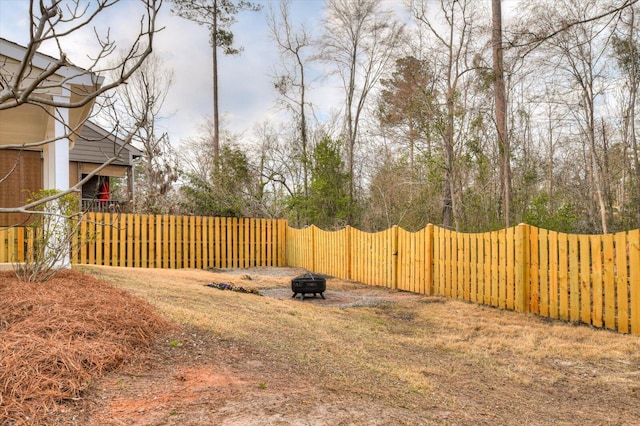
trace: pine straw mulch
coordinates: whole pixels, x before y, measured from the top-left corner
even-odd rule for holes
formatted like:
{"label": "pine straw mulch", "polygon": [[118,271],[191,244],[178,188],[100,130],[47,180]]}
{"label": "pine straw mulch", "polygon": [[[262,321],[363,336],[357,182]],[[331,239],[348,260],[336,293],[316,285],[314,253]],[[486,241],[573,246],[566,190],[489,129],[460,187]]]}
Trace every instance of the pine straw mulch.
{"label": "pine straw mulch", "polygon": [[68,270],[60,272],[48,282],[36,284],[20,283],[11,271],[0,271],[0,425],[37,424],[64,403],[78,400],[98,377],[121,366],[127,361],[139,359],[160,332],[173,327],[165,320],[158,316],[150,305],[143,301],[80,272]]}

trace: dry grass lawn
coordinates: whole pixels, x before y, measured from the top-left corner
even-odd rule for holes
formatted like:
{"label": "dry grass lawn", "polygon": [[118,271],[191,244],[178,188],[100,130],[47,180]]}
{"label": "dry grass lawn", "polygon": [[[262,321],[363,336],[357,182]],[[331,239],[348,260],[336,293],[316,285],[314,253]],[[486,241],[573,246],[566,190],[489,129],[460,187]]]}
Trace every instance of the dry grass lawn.
{"label": "dry grass lawn", "polygon": [[[523,425],[594,424],[640,425],[640,338],[441,298],[411,295],[334,279],[327,280],[327,300],[290,298],[290,281],[300,270],[280,269],[257,269],[245,271],[147,270],[124,268],[81,267],[82,272],[109,283],[151,303],[162,316],[180,325],[182,330],[168,330],[156,344],[144,366],[125,368],[106,375],[75,405],[71,405],[55,419],[73,424],[234,425],[328,425],[514,424]],[[284,295],[278,298],[207,288],[208,282],[226,282],[260,290],[263,294]],[[360,303],[331,303],[346,297],[357,297]]]}
{"label": "dry grass lawn", "polygon": [[[306,390],[311,400],[328,406],[308,418],[306,404],[287,418],[292,422],[351,423],[348,417],[331,419],[331,405],[360,406],[352,423],[391,424],[423,424],[440,423],[463,424],[638,424],[640,417],[640,338],[545,320],[536,317],[440,298],[416,296],[407,298],[398,293],[334,279],[327,280],[328,292],[359,293],[373,297],[384,295],[369,306],[351,307],[332,307],[291,299],[281,300],[213,289],[202,285],[211,281],[232,283],[261,289],[290,286],[291,275],[270,274],[268,270],[249,272],[250,281],[239,275],[214,274],[204,271],[145,271],[128,269],[92,268],[88,272],[150,302],[165,316],[176,322],[207,331],[215,339],[238,348],[256,363],[256,386],[272,390],[271,377],[285,394],[297,386]],[[275,419],[261,411],[260,403],[245,401],[241,404],[251,409],[238,422],[270,424]]]}

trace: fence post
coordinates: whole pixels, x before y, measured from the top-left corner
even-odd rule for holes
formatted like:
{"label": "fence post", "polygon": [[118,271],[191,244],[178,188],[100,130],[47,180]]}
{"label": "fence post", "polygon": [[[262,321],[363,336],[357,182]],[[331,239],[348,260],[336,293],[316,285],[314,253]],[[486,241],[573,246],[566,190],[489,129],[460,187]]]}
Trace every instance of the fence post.
{"label": "fence post", "polygon": [[346,279],[351,279],[351,261],[352,257],[351,244],[351,226],[347,225],[346,228]]}
{"label": "fence post", "polygon": [[398,229],[398,225],[393,225],[392,229],[391,238],[392,239],[391,244],[391,280],[392,278],[391,288],[395,290],[397,289],[398,281]]}
{"label": "fence post", "polygon": [[430,296],[433,294],[433,289],[434,285],[433,278],[433,270],[434,256],[433,252],[434,240],[434,229],[433,224],[428,224],[426,228],[426,233],[425,240],[426,238],[425,257],[425,266],[426,270],[425,275],[426,287],[425,285],[426,294]]}
{"label": "fence post", "polygon": [[640,230],[636,229],[628,233],[629,261],[630,274],[629,278],[630,288],[630,307],[629,307],[631,315],[631,334],[636,335],[640,335]]}
{"label": "fence post", "polygon": [[529,312],[529,286],[530,288],[529,275],[530,262],[529,255],[529,226],[521,223],[516,227],[515,238],[515,294],[516,298],[515,303],[515,309],[519,312]]}
{"label": "fence post", "polygon": [[317,272],[316,265],[316,256],[317,252],[316,247],[316,227],[315,225],[311,225],[311,246],[312,254],[311,252],[312,262],[312,269],[311,267],[312,272]]}

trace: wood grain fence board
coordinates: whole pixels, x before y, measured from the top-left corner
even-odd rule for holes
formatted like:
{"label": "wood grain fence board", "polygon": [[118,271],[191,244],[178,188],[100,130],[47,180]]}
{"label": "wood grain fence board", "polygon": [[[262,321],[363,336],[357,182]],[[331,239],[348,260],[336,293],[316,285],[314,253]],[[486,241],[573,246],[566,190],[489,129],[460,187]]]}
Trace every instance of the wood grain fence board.
{"label": "wood grain fence board", "polygon": [[512,310],[515,308],[515,301],[514,294],[515,288],[514,275],[515,271],[514,264],[515,257],[514,252],[514,228],[511,227],[504,230],[504,234],[505,248],[504,253],[505,255],[503,259],[504,263],[504,288],[503,292],[504,298],[505,308]]}
{"label": "wood grain fence board", "polygon": [[529,225],[521,224],[515,228],[514,243],[514,266],[515,270],[514,281],[514,287],[515,309],[520,312],[530,312],[530,282],[529,278],[530,272],[530,245],[529,240],[530,236]]}
{"label": "wood grain fence board", "polygon": [[515,227],[511,227],[505,230],[506,245],[505,268],[505,293],[506,308],[512,310],[515,308],[515,234]]}
{"label": "wood grain fence board", "polygon": [[183,251],[184,241],[183,228],[183,224],[184,216],[177,216],[175,222],[175,238],[172,243],[174,251],[175,261],[175,268],[183,268]]}
{"label": "wood grain fence board", "polygon": [[635,335],[640,335],[640,230],[634,230],[629,232],[628,236],[629,240],[628,248],[629,252],[629,273],[630,293],[631,333]]}
{"label": "wood grain fence board", "polygon": [[628,241],[626,232],[620,232],[615,234],[614,238],[615,242],[616,270],[616,282],[617,308],[617,330],[622,333],[629,333],[629,282],[627,254],[628,250]]}
{"label": "wood grain fence board", "polygon": [[485,276],[484,271],[484,239],[483,234],[476,234],[477,254],[476,262],[477,278],[477,297],[476,301],[481,304],[484,303]]}
{"label": "wood grain fence board", "polygon": [[422,287],[422,293],[428,295],[432,295],[433,273],[433,225],[429,224],[422,232],[422,239],[423,237],[422,246],[424,251],[423,256],[423,267],[420,269],[424,272],[421,277]]}
{"label": "wood grain fence board", "polygon": [[549,230],[540,229],[539,232],[540,274],[539,284],[540,296],[540,315],[547,317],[550,315],[549,297]]}
{"label": "wood grain fence board", "polygon": [[479,302],[478,301],[478,257],[477,234],[474,233],[469,235],[469,265],[470,295],[470,300],[475,303]]}
{"label": "wood grain fence board", "polygon": [[367,259],[367,266],[365,271],[365,275],[366,281],[370,283],[374,281],[376,268],[379,264],[378,257],[378,253],[375,239],[373,234],[367,232],[365,235],[367,243],[367,248],[366,249],[369,256]]}
{"label": "wood grain fence board", "polygon": [[558,233],[558,253],[559,257],[558,266],[558,280],[559,302],[559,317],[565,321],[569,319],[569,296],[568,273],[568,241],[567,234],[563,233]]}
{"label": "wood grain fence board", "polygon": [[192,250],[192,254],[190,258],[192,262],[192,268],[203,269],[203,260],[202,245],[203,241],[202,234],[202,217],[197,215],[194,219],[195,223],[192,222],[191,224],[195,229],[189,233],[192,239],[193,237]]}
{"label": "wood grain fence board", "polygon": [[413,241],[412,240],[412,236],[406,231],[402,229],[399,229],[398,234],[398,290],[414,292],[413,285],[411,281],[410,269],[409,266],[412,260],[412,254],[411,249]]}
{"label": "wood grain fence board", "polygon": [[184,216],[183,221],[183,243],[182,268],[193,268],[195,253],[195,229],[194,225],[195,221],[195,216]]}
{"label": "wood grain fence board", "polygon": [[96,264],[96,248],[98,244],[96,219],[96,215],[92,212],[89,216],[88,227],[88,233],[92,236],[92,240],[93,244],[89,245],[87,252],[87,255],[89,264]]}
{"label": "wood grain fence board", "polygon": [[580,321],[580,297],[581,293],[580,289],[579,272],[579,253],[578,236],[574,234],[568,235],[569,249],[569,278],[570,298],[569,302],[570,308],[569,320],[574,321]]}
{"label": "wood grain fence board", "polygon": [[[257,245],[259,244],[258,219],[255,218],[250,220],[249,231],[250,239],[249,246],[251,261],[251,266],[259,266],[260,264],[259,258],[257,256]],[[296,242],[303,243],[302,236],[302,232],[298,232],[296,236]],[[297,256],[301,256],[303,251],[299,250],[297,252]],[[284,240],[284,234],[283,236],[283,242]]]}
{"label": "wood grain fence board", "polygon": [[261,240],[260,255],[261,262],[264,266],[267,261],[267,223],[265,219],[260,219],[260,242]]}
{"label": "wood grain fence board", "polygon": [[133,249],[134,227],[135,227],[134,218],[134,214],[126,214],[126,221],[127,225],[125,228],[125,236],[123,240],[125,243],[125,254],[123,258],[122,265],[128,267],[132,267],[134,262]]}
{"label": "wood grain fence board", "polygon": [[89,231],[88,226],[88,216],[85,214],[82,219],[80,226],[80,233],[81,243],[79,260],[81,264],[88,264],[88,251],[90,243]]}
{"label": "wood grain fence board", "polygon": [[491,269],[492,261],[492,250],[491,233],[484,233],[483,236],[484,254],[483,265],[484,279],[484,283],[483,296],[484,304],[491,305],[492,285],[492,267]]}
{"label": "wood grain fence board", "polygon": [[[227,219],[227,232],[230,237],[228,240],[228,252],[231,253],[231,260],[230,267],[235,268],[239,267],[238,238],[238,218],[233,218]],[[266,249],[266,222],[263,222],[264,228],[264,237],[262,241],[264,247],[263,256],[263,260],[266,265],[267,252]]]}
{"label": "wood grain fence board", "polygon": [[490,266],[492,275],[491,278],[491,305],[495,307],[499,306],[499,261],[499,232],[491,232],[491,264]]}
{"label": "wood grain fence board", "polygon": [[142,220],[143,222],[143,215],[135,214],[134,219],[135,226],[134,227],[134,267],[138,268],[142,267],[142,255],[144,247],[142,239],[143,227]]}
{"label": "wood grain fence board", "polygon": [[558,261],[558,233],[554,231],[550,231],[548,234],[549,238],[549,317],[556,319],[559,317],[559,300],[558,295],[559,291],[558,272],[559,268]]}
{"label": "wood grain fence board", "polygon": [[16,228],[0,228],[0,263],[6,263],[10,262],[11,256],[14,251],[10,249],[10,245],[13,244],[14,239],[11,237],[9,237],[9,231],[12,229],[18,229]]}
{"label": "wood grain fence board", "polygon": [[591,258],[590,239],[588,235],[579,235],[580,259],[579,258],[580,266],[579,274],[581,293],[581,321],[587,324],[591,324],[592,312],[591,305],[592,301],[591,280]]}
{"label": "wood grain fence board", "polygon": [[228,234],[227,219],[225,218],[219,218],[220,222],[219,234],[220,256],[220,268],[228,268],[230,264],[230,259],[233,255],[228,250],[230,242],[230,235]]}
{"label": "wood grain fence board", "polygon": [[450,279],[448,275],[450,271],[449,262],[449,253],[448,249],[449,245],[447,241],[448,230],[444,228],[441,228],[439,237],[440,253],[440,261],[439,259],[440,267],[440,295],[445,296],[450,296],[450,292],[448,292],[447,284]]}
{"label": "wood grain fence board", "polygon": [[163,230],[162,253],[163,256],[162,261],[162,268],[171,268],[170,249],[169,241],[170,237],[170,224],[171,220],[169,215],[163,215]]}
{"label": "wood grain fence board", "polygon": [[[411,234],[412,236],[415,247],[415,256],[414,263],[409,264],[406,266],[409,271],[414,284],[414,291],[419,294],[425,294],[425,241],[424,237],[427,229],[422,230]],[[411,265],[415,265],[415,271],[412,276],[411,271],[414,271]]]}
{"label": "wood grain fence board", "polygon": [[432,263],[433,267],[432,274],[433,278],[432,287],[432,295],[440,295],[440,284],[441,280],[440,273],[440,263],[442,256],[440,250],[440,228],[432,225],[432,231],[433,239],[431,244],[432,246]]}
{"label": "wood grain fence board", "polygon": [[529,228],[530,236],[529,234],[530,254],[530,312],[536,314],[540,314],[540,282],[539,278],[540,274],[540,269],[539,230],[537,227],[531,226]]}
{"label": "wood grain fence board", "polygon": [[450,234],[452,244],[451,249],[451,266],[452,278],[451,282],[452,292],[452,297],[457,298],[462,298],[461,266],[462,262],[459,258],[462,250],[461,244],[462,244],[459,233],[452,231]]}
{"label": "wood grain fence board", "polygon": [[381,267],[388,250],[392,248],[386,244],[384,244],[377,233],[372,233],[370,236],[373,249],[373,263],[370,267],[372,274],[368,282],[373,284],[392,288],[389,282],[385,280],[387,271]]}
{"label": "wood grain fence board", "polygon": [[17,240],[18,230],[19,229],[24,233],[25,228],[14,228],[10,228],[0,229],[0,256],[2,256],[2,262],[10,263],[16,261],[20,261],[20,257],[25,258],[24,252],[25,250],[20,245]]}
{"label": "wood grain fence board", "polygon": [[[33,252],[35,233],[30,228],[21,228],[13,229],[13,236],[17,241],[17,245],[13,246],[12,244],[15,255],[12,257],[11,262],[15,259],[19,262],[25,262],[27,258],[29,252]],[[24,250],[26,246],[27,250]]]}
{"label": "wood grain fence board", "polygon": [[222,254],[222,248],[221,250],[222,242],[221,225],[219,217],[214,217],[214,242],[215,246],[214,251],[214,257],[215,261],[214,268],[221,268],[222,266],[221,260]]}
{"label": "wood grain fence board", "polygon": [[[118,234],[119,238],[118,249],[119,257],[117,266],[123,267],[126,266],[127,235],[128,219],[128,214],[120,214],[119,219],[119,229]],[[92,232],[91,230],[88,232]]]}
{"label": "wood grain fence board", "polygon": [[104,244],[103,265],[107,266],[111,266],[112,251],[114,243],[117,238],[113,236],[114,229],[113,228],[113,222],[115,215],[110,213],[105,213],[104,216],[105,227],[104,228]]}
{"label": "wood grain fence board", "polygon": [[147,256],[146,262],[147,268],[154,268],[155,266],[156,252],[155,254],[156,247],[155,243],[156,229],[156,219],[159,215],[150,215],[146,218],[148,227],[147,232],[147,240],[145,244],[147,248],[146,252]]}
{"label": "wood grain fence board", "polygon": [[498,283],[498,306],[503,309],[506,307],[507,297],[507,270],[506,265],[507,257],[506,230],[503,229],[497,232],[498,236],[498,248],[499,252],[498,265],[498,272],[499,276]]}
{"label": "wood grain fence board", "polygon": [[591,258],[592,268],[592,325],[599,327],[603,327],[603,291],[602,274],[603,270],[602,259],[602,240],[601,236],[593,235],[590,236],[591,244],[590,243],[592,254]]}
{"label": "wood grain fence board", "polygon": [[614,259],[614,238],[613,234],[607,234],[602,236],[603,246],[603,281],[604,303],[604,324],[607,329],[614,330],[616,329],[616,301],[615,282]]}
{"label": "wood grain fence board", "polygon": [[462,293],[464,300],[469,301],[471,297],[470,266],[470,241],[468,232],[463,234],[459,234],[462,236],[462,245],[461,256],[462,264],[460,268],[461,271],[459,275],[462,276]]}
{"label": "wood grain fence board", "polygon": [[242,219],[242,229],[243,235],[240,239],[241,245],[241,251],[243,254],[243,267],[246,268],[253,266],[251,260],[250,243],[251,239],[250,232],[250,226],[251,219]]}

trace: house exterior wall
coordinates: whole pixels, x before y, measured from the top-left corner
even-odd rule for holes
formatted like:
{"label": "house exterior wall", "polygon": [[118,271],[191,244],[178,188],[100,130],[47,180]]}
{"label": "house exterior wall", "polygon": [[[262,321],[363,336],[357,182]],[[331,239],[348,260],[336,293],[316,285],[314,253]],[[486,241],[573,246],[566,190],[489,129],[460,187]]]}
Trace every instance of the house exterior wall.
{"label": "house exterior wall", "polygon": [[[7,207],[17,207],[25,204],[27,200],[31,198],[31,193],[39,191],[42,187],[43,178],[42,171],[42,152],[36,151],[0,150],[0,179],[4,179],[0,184],[0,206]],[[0,227],[4,227],[23,224],[29,219],[28,215],[17,213],[0,213]]]}
{"label": "house exterior wall", "polygon": [[[85,125],[80,133],[81,137],[77,139],[73,148],[70,152],[69,159],[73,162],[92,163],[99,165],[103,163],[110,158],[114,156],[117,148],[112,140],[106,138],[95,130],[89,125]],[[132,164],[129,151],[125,148],[118,159],[111,164],[113,165],[120,166],[125,166]]]}

